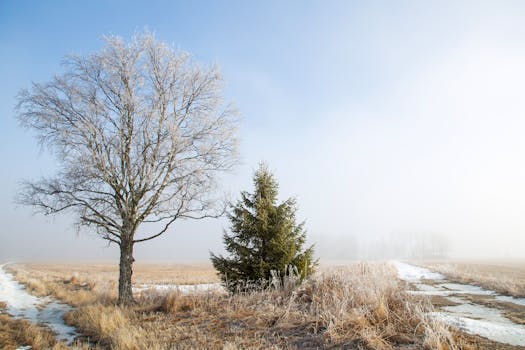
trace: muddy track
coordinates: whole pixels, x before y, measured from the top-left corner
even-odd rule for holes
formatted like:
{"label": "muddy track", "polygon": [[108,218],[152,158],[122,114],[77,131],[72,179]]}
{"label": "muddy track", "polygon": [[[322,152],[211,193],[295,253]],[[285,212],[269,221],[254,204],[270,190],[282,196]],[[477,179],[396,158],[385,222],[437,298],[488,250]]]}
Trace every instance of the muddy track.
{"label": "muddy track", "polygon": [[508,348],[525,346],[525,298],[516,298],[500,295],[493,291],[469,284],[451,282],[442,275],[424,268],[396,261],[392,263],[397,268],[399,278],[407,282],[407,288],[411,294],[430,297],[437,310],[432,315],[454,327],[471,335],[483,337],[491,341],[509,345]]}
{"label": "muddy track", "polygon": [[11,317],[26,319],[32,322],[44,325],[50,328],[56,335],[58,340],[64,341],[70,344],[78,334],[74,328],[65,324],[63,317],[65,313],[71,310],[70,306],[59,302],[51,297],[39,297],[29,294],[24,286],[15,280],[13,276],[4,270],[4,265],[0,265],[0,300],[6,304],[6,311]]}

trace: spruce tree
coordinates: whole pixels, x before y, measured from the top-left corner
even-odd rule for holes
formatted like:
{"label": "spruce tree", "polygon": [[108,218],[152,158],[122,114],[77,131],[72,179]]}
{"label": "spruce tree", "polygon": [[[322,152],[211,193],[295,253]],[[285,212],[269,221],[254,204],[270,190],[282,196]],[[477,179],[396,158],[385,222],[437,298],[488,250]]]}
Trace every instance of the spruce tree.
{"label": "spruce tree", "polygon": [[217,256],[212,253],[211,258],[213,265],[217,269],[224,284],[233,292],[245,289],[251,282],[256,284],[269,280],[272,270],[278,272],[280,276],[284,276],[289,265],[296,267],[302,280],[313,272],[317,262],[313,260],[313,246],[303,250],[306,237],[303,223],[297,224],[295,216],[296,210],[296,202],[293,197],[277,205],[278,184],[273,175],[264,164],[260,164],[259,169],[255,172],[253,180],[255,188],[255,193],[241,192],[241,198],[235,205],[231,205],[228,215],[231,225],[231,233],[225,232],[223,238],[226,250],[230,253],[229,257]]}

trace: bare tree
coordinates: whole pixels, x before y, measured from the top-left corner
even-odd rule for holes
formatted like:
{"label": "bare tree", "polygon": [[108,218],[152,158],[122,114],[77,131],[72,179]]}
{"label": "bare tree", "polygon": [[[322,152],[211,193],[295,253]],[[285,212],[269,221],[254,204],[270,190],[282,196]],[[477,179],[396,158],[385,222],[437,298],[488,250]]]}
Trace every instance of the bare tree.
{"label": "bare tree", "polygon": [[[149,34],[134,37],[128,44],[118,37],[106,37],[106,46],[102,51],[88,56],[70,56],[64,61],[65,73],[44,84],[33,83],[30,89],[21,91],[18,97],[18,118],[24,127],[35,130],[39,140],[56,154],[61,167],[55,177],[25,183],[19,202],[34,206],[46,215],[72,210],[76,215],[78,227],[94,228],[102,238],[120,246],[119,305],[133,302],[131,284],[134,244],[161,236],[177,219],[210,217],[218,215],[212,195],[217,173],[231,168],[236,162],[236,121],[233,111],[221,102],[222,78],[216,68],[203,68],[193,63],[187,54],[178,53]],[[152,231],[143,232],[145,227]]]}

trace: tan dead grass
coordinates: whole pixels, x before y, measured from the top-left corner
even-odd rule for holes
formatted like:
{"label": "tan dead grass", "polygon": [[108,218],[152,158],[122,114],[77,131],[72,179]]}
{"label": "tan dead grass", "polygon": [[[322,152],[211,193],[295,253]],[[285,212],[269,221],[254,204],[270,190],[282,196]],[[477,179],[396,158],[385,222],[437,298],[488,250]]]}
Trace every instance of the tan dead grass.
{"label": "tan dead grass", "polygon": [[3,312],[0,316],[0,349],[5,350],[14,350],[24,346],[30,346],[34,350],[46,350],[87,349],[95,349],[98,348],[86,343],[76,342],[72,345],[68,346],[64,343],[57,341],[53,332],[47,328],[34,324],[26,320],[13,318]]}
{"label": "tan dead grass", "polygon": [[44,349],[53,348],[56,344],[56,342],[54,334],[48,330],[37,326],[26,320],[17,320],[12,318],[6,314],[0,314],[0,349],[16,349],[21,346],[32,346],[33,349]]}
{"label": "tan dead grass", "polygon": [[425,266],[433,270],[441,273],[451,280],[463,283],[467,283],[477,285],[490,290],[493,290],[501,294],[517,297],[525,297],[525,264],[495,263],[491,264],[483,263],[464,263],[440,262],[438,263],[424,263]]}
{"label": "tan dead grass", "polygon": [[101,346],[113,349],[162,349],[155,338],[158,335],[154,333],[148,333],[141,327],[139,322],[136,324],[132,310],[109,305],[95,304],[81,307],[77,310],[71,312],[66,315],[66,322],[78,328],[85,335],[89,336],[91,340],[97,343]]}
{"label": "tan dead grass", "polygon": [[[180,264],[165,264],[143,263],[136,263],[133,267],[133,283],[138,284],[195,284],[220,282],[216,271],[210,263]],[[95,275],[97,279],[106,280],[118,280],[118,265],[115,263],[27,263],[20,266],[25,268],[34,272],[39,272],[55,277],[68,278],[75,277],[82,281],[91,280]]]}
{"label": "tan dead grass", "polygon": [[5,268],[13,274],[16,280],[25,285],[28,291],[33,294],[39,296],[44,296],[51,295],[61,301],[74,306],[89,305],[102,300],[109,302],[116,299],[117,293],[116,282],[112,280],[106,280],[98,276],[85,277],[81,278],[76,275],[65,275],[55,272],[47,272],[37,269],[34,270],[26,265],[10,265]]}
{"label": "tan dead grass", "polygon": [[[47,349],[57,350],[74,349],[97,349],[99,348],[91,344],[80,341],[76,341],[70,346],[56,340],[55,334],[47,327],[35,324],[27,320],[14,318],[7,313],[7,304],[4,302],[0,302],[0,349],[4,350],[17,349],[24,346],[30,346],[34,350]],[[42,286],[40,283],[38,285]]]}
{"label": "tan dead grass", "polygon": [[[170,294],[163,299],[160,309],[174,316],[180,326],[187,319],[191,319],[198,335],[205,330],[226,339],[229,347],[240,339],[258,338],[258,343],[243,343],[243,346],[267,346],[271,344],[280,348],[316,348],[357,346],[370,349],[393,349],[402,345],[424,348],[456,349],[453,337],[445,325],[425,315],[432,308],[428,302],[418,302],[402,290],[391,269],[385,265],[359,265],[349,268],[328,272],[318,276],[296,289],[269,290],[226,297]],[[218,324],[214,331],[210,332],[209,322]],[[235,341],[227,338],[236,335]],[[190,336],[192,343],[197,340]]]}
{"label": "tan dead grass", "polygon": [[418,344],[421,348],[428,344],[439,344],[446,345],[450,349],[454,348],[454,343],[446,326],[426,316],[432,309],[428,300],[417,301],[403,290],[401,284],[395,279],[395,271],[389,266],[385,264],[361,264],[331,272],[322,275],[305,287],[313,289],[306,294],[312,300],[309,306],[310,316],[317,321],[322,320],[321,326],[326,328],[325,335],[331,343],[347,342],[349,338],[371,349],[390,349],[403,344]]}
{"label": "tan dead grass", "polygon": [[335,348],[387,349],[404,348],[433,349],[458,349],[447,326],[426,316],[432,309],[428,300],[417,299],[405,292],[394,271],[388,264],[356,264],[342,268],[330,268],[294,289],[296,280],[293,276],[286,279],[284,285],[251,293],[228,295],[214,292],[186,295],[176,292],[165,295],[152,291],[140,294],[135,306],[124,308],[115,305],[116,286],[111,284],[108,275],[94,275],[91,267],[89,277],[79,269],[75,275],[57,268],[48,273],[40,267],[34,270],[29,265],[13,267],[18,277],[37,293],[49,294],[78,307],[67,315],[66,320],[99,347],[119,350],[138,349],[302,349]]}

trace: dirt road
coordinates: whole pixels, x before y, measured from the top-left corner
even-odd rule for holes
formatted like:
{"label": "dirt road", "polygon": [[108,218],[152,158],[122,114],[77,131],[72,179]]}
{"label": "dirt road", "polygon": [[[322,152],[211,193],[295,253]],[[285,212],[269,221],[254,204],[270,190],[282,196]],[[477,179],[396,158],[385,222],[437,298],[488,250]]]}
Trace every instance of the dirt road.
{"label": "dirt road", "polygon": [[407,282],[410,293],[428,296],[439,302],[434,303],[439,309],[431,315],[467,333],[481,336],[497,342],[517,346],[525,346],[525,298],[516,298],[500,295],[493,291],[469,284],[455,283],[449,281],[442,275],[424,268],[397,261],[392,262],[397,269],[399,278]]}

